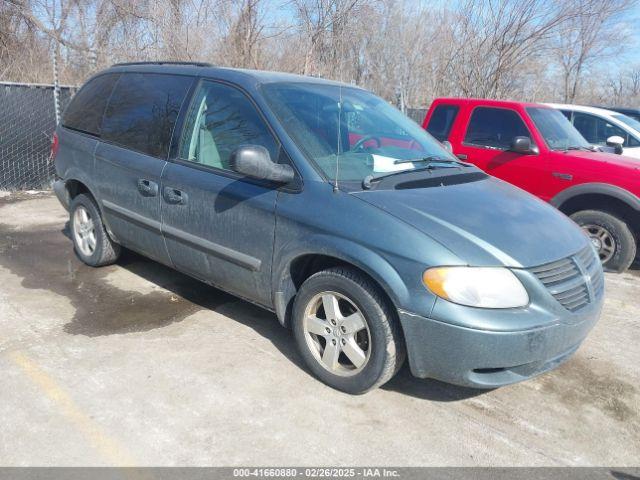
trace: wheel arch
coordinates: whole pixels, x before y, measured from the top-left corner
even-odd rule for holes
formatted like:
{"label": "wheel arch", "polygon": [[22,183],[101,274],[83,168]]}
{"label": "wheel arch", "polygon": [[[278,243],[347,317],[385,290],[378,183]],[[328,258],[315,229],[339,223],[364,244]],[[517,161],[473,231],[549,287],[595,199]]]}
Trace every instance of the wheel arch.
{"label": "wheel arch", "polygon": [[289,327],[293,301],[302,283],[313,274],[325,269],[337,266],[345,266],[353,268],[371,280],[379,289],[394,310],[398,307],[409,294],[408,290],[398,272],[382,257],[376,253],[360,245],[351,242],[345,243],[341,240],[342,247],[337,247],[336,242],[328,236],[323,239],[315,238],[310,241],[305,241],[304,249],[294,251],[284,248],[289,253],[277,263],[279,267],[274,270],[274,305],[278,319],[283,326]]}
{"label": "wheel arch", "polygon": [[94,190],[91,186],[91,182],[84,176],[82,172],[76,171],[70,171],[64,181],[64,187],[62,192],[58,191],[54,183],[54,188],[59,198],[61,194],[67,198],[59,200],[64,204],[66,199],[68,205],[70,206],[72,200],[79,194],[87,194],[93,199],[101,216],[102,221],[108,234],[111,239],[117,242],[118,238],[113,232],[107,218],[105,216],[103,208]]}
{"label": "wheel arch", "polygon": [[65,191],[68,196],[69,202],[76,196],[81,193],[89,194],[98,204],[99,208],[101,208],[97,197],[94,192],[89,179],[82,172],[75,169],[70,169],[65,176],[64,183]]}
{"label": "wheel arch", "polygon": [[566,206],[567,202],[581,196],[589,195],[593,195],[613,198],[625,204],[630,208],[636,211],[640,212],[640,198],[627,190],[613,185],[602,183],[586,183],[573,186],[566,189],[559,193],[549,201],[553,206],[561,210]]}
{"label": "wheel arch", "polygon": [[568,216],[582,210],[599,210],[614,214],[629,223],[630,226],[637,234],[640,230],[640,198],[628,191],[613,185],[597,183],[589,183],[571,187],[559,193],[549,202]]}
{"label": "wheel arch", "polygon": [[76,196],[82,193],[89,194],[95,199],[95,195],[93,195],[89,188],[82,181],[75,179],[70,179],[65,182],[65,188],[69,197],[69,200],[73,200]]}

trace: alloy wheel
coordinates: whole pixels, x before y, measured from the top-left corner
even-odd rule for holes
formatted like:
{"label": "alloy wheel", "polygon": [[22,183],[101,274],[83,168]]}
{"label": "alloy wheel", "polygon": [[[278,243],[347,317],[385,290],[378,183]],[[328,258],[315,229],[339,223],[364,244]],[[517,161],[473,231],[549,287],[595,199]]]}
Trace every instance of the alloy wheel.
{"label": "alloy wheel", "polygon": [[97,243],[95,228],[93,220],[88,210],[84,206],[80,205],[76,209],[73,216],[73,228],[75,243],[83,255],[89,257],[94,253]]}
{"label": "alloy wheel", "polygon": [[589,237],[598,254],[600,259],[603,264],[610,260],[614,255],[616,248],[616,244],[615,240],[609,231],[600,225],[590,224],[586,224],[581,226]]}
{"label": "alloy wheel", "polygon": [[303,322],[303,329],[306,343],[314,357],[323,368],[336,375],[343,376],[352,376],[362,371],[369,361],[371,350],[371,335],[366,319],[354,302],[345,296],[336,292],[327,291],[316,294],[306,306]]}

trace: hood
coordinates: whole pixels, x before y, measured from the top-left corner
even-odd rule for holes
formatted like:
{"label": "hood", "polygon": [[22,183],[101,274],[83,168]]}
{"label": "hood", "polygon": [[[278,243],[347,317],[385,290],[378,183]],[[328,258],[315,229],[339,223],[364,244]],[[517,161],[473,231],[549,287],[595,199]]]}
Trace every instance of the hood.
{"label": "hood", "polygon": [[623,155],[619,155],[614,153],[600,152],[592,152],[580,150],[570,150],[565,152],[561,151],[556,151],[553,153],[566,155],[572,157],[591,160],[609,164],[618,167],[626,168],[640,172],[640,162],[638,159]]}
{"label": "hood", "polygon": [[533,196],[502,181],[490,177],[484,180],[455,185],[399,190],[372,190],[356,192],[356,196],[413,226],[446,247],[469,265],[486,266],[532,267],[568,257],[588,245],[588,240],[579,227],[557,210]]}

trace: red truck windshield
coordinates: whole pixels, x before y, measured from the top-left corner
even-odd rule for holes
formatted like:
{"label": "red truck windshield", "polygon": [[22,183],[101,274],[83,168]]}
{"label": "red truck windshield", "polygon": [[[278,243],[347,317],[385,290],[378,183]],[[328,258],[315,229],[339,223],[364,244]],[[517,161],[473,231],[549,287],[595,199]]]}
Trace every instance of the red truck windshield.
{"label": "red truck windshield", "polygon": [[525,109],[543,137],[548,147],[552,150],[584,149],[589,149],[590,145],[578,131],[573,126],[560,111],[551,108],[529,107]]}

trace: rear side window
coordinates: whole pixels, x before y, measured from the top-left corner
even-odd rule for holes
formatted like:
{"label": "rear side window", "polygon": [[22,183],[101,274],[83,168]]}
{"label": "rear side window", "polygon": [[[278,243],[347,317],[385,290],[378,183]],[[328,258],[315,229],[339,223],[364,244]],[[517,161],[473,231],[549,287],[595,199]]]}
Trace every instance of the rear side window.
{"label": "rear side window", "polygon": [[627,137],[627,132],[616,126],[610,123],[605,119],[590,114],[579,112],[574,112],[574,126],[583,136],[589,143],[594,144],[605,145],[608,138],[612,136],[621,136],[625,141],[625,145],[628,144]]}
{"label": "rear side window", "polygon": [[163,158],[167,157],[174,125],[184,99],[193,80],[191,77],[157,74],[123,73],[120,78],[113,92],[105,113],[102,129],[102,139],[148,155]]}
{"label": "rear side window", "polygon": [[459,110],[459,106],[449,105],[438,105],[435,109],[431,117],[428,125],[426,129],[432,136],[441,142],[447,140],[453,124]]}
{"label": "rear side window", "polygon": [[65,111],[62,122],[62,126],[100,137],[101,131],[101,122],[109,98],[113,88],[118,79],[119,74],[105,74],[92,79],[77,93]]}
{"label": "rear side window", "polygon": [[531,138],[529,131],[521,118],[515,111],[501,108],[479,107],[473,111],[466,134],[464,141],[465,144],[473,145],[504,150],[510,148],[513,139],[517,136],[527,136]]}

